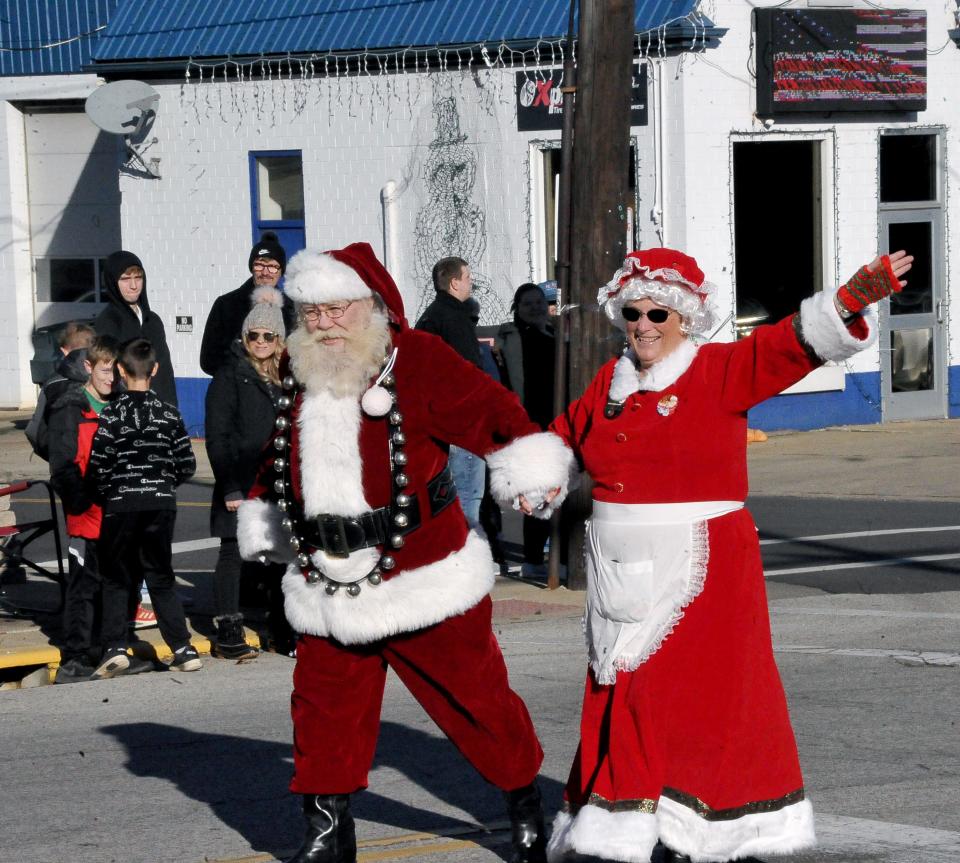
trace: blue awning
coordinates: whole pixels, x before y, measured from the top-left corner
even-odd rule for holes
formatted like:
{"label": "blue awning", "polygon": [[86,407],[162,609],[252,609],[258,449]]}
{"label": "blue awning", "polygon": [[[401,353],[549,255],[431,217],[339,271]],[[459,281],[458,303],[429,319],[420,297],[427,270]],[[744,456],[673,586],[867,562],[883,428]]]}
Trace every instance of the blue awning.
{"label": "blue awning", "polygon": [[[123,0],[94,54],[96,64],[114,64],[135,61],[298,55],[314,53],[389,50],[485,44],[528,44],[540,39],[556,39],[566,34],[569,0],[375,0],[276,0],[269,4],[252,0],[191,0]],[[691,15],[696,19],[699,0],[637,0],[635,26],[637,34],[676,24],[690,26]]]}
{"label": "blue awning", "polygon": [[108,24],[120,0],[3,0],[0,4],[0,76],[77,73],[90,62],[92,51]]}

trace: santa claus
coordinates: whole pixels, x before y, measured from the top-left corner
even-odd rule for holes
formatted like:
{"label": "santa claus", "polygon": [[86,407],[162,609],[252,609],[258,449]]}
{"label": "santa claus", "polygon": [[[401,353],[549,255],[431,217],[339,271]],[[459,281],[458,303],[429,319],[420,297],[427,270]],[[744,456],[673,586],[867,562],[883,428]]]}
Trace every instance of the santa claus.
{"label": "santa claus", "polygon": [[468,530],[447,465],[448,446],[458,445],[487,459],[493,492],[499,499],[547,517],[564,497],[574,459],[562,440],[531,423],[516,398],[434,336],[408,328],[398,289],[367,243],[358,243],[333,252],[300,251],[287,267],[285,292],[297,303],[300,324],[289,338],[277,430],[267,449],[259,480],[240,510],[238,538],[245,559],[264,557],[289,564],[283,581],[286,615],[299,633],[292,702],[296,770],[290,789],[304,795],[307,837],[291,863],[347,863],[356,859],[356,840],[348,798],[365,787],[377,739],[386,668],[390,666],[440,727],[485,779],[505,792],[512,827],[513,861],[545,861],[540,797],[535,781],[543,756],[526,707],[510,687],[503,658],[490,626],[494,567],[486,540]]}

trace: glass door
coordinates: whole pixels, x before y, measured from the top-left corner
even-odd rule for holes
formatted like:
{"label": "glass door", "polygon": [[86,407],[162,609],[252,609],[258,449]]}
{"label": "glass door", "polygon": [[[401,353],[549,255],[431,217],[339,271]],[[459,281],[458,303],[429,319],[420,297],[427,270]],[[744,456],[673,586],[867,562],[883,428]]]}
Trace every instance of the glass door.
{"label": "glass door", "polygon": [[941,132],[928,129],[887,131],[880,135],[879,243],[882,253],[904,249],[915,257],[913,268],[907,275],[907,287],[880,305],[880,343],[882,414],[884,420],[919,419],[945,417],[947,408],[947,373],[944,313],[944,270],[945,250],[942,165],[944,140]]}
{"label": "glass door", "polygon": [[943,302],[943,240],[942,213],[938,211],[881,213],[882,253],[904,249],[915,257],[905,289],[884,302],[881,311],[882,404],[884,420],[935,418],[946,416],[946,371]]}

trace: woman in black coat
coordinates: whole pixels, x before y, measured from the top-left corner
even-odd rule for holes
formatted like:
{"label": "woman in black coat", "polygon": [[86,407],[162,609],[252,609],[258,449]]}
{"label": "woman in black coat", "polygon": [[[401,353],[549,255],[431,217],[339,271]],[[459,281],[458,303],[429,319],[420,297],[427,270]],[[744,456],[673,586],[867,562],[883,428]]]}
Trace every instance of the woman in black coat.
{"label": "woman in black coat", "polygon": [[[501,325],[495,337],[495,351],[501,371],[501,383],[517,394],[531,419],[545,430],[554,417],[554,379],[555,334],[549,323],[547,301],[542,289],[534,283],[525,283],[516,290],[511,307],[514,314],[514,322]],[[527,576],[545,576],[544,547],[550,532],[550,522],[524,515],[523,522],[523,574]]]}
{"label": "woman in black coat", "polygon": [[108,305],[101,312],[94,322],[93,326],[98,336],[109,336],[121,343],[137,338],[147,339],[154,348],[159,369],[150,386],[161,400],[178,408],[178,403],[171,357],[162,320],[149,306],[146,277],[142,262],[135,254],[125,251],[119,251],[112,254],[106,259],[102,273],[102,283],[106,292]]}
{"label": "woman in black coat", "polygon": [[237,523],[236,511],[254,482],[263,447],[272,434],[280,395],[279,360],[283,350],[282,296],[276,288],[262,287],[253,293],[253,307],[243,323],[241,338],[233,343],[231,359],[221,365],[207,391],[205,418],[207,451],[215,479],[211,513],[211,535],[220,538],[220,549],[214,575],[217,632],[216,641],[217,653],[226,658],[245,659],[256,655],[256,649],[246,645],[242,617],[239,608],[241,561],[236,537]]}

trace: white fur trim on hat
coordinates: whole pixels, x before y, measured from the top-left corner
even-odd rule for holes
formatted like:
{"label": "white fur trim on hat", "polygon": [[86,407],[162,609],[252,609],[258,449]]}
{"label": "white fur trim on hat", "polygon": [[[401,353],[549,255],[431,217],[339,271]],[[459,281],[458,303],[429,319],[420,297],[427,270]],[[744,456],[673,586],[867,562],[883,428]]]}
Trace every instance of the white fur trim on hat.
{"label": "white fur trim on hat", "polygon": [[463,547],[442,559],[418,568],[403,571],[375,586],[363,583],[357,597],[349,596],[343,588],[330,596],[322,583],[309,584],[296,566],[289,567],[282,581],[285,598],[285,613],[292,627],[298,632],[319,636],[329,636],[344,644],[363,644],[433,625],[472,608],[490,592],[494,585],[493,564],[488,542],[471,530]]}
{"label": "white fur trim on hat", "polygon": [[326,253],[305,249],[294,255],[287,266],[285,274],[285,292],[297,303],[325,303],[355,300],[372,296],[372,291],[355,270]]}
{"label": "white fur trim on hat", "polygon": [[862,340],[855,337],[841,318],[834,304],[835,292],[821,291],[802,301],[800,308],[800,326],[803,339],[812,350],[824,361],[838,361],[848,359],[876,342],[878,329],[878,318],[874,306],[867,306],[862,314],[868,329],[867,337]]}
{"label": "white fur trim on hat", "polygon": [[560,492],[550,505],[535,510],[534,515],[539,518],[548,518],[560,505],[570,489],[572,480],[576,473],[576,462],[572,452],[560,437],[550,432],[542,432],[521,437],[486,457],[490,472],[490,486],[493,496],[502,504],[513,505],[519,495],[523,495],[535,506],[551,489],[560,488]]}

